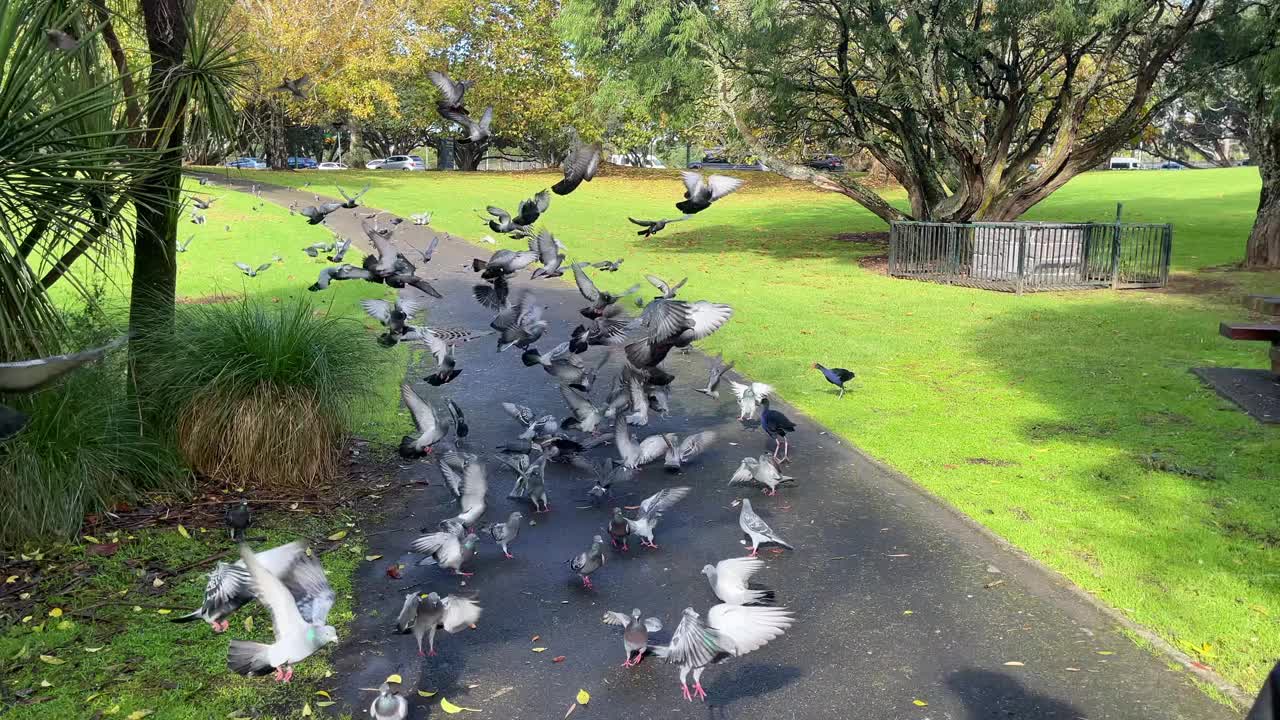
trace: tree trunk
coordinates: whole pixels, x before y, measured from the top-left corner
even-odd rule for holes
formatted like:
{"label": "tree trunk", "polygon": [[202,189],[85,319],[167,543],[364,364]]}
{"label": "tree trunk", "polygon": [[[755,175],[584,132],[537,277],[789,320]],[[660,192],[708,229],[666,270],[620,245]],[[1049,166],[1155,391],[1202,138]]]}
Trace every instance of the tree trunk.
{"label": "tree trunk", "polygon": [[1280,269],[1280,122],[1272,111],[1277,98],[1269,97],[1267,92],[1259,87],[1252,105],[1249,120],[1250,129],[1249,148],[1252,159],[1256,162],[1262,183],[1258,209],[1254,224],[1247,242],[1244,265],[1248,268]]}
{"label": "tree trunk", "polygon": [[269,107],[269,120],[268,139],[266,153],[266,162],[272,170],[289,170],[287,162],[288,153],[287,149],[284,110],[282,105],[278,102],[272,102]]}
{"label": "tree trunk", "polygon": [[[173,331],[176,284],[176,233],[181,196],[181,167],[184,132],[185,101],[175,93],[174,84],[167,80],[182,67],[187,39],[187,21],[185,0],[141,0],[151,64],[147,92],[147,117],[151,125],[146,134],[147,145],[161,152],[164,165],[141,180],[141,185],[160,200],[135,204],[136,223],[130,309],[130,367],[133,386],[141,397],[146,397],[152,373],[148,372],[149,349],[167,341]],[[168,126],[162,121],[167,118],[173,119]]]}
{"label": "tree trunk", "polygon": [[489,150],[491,144],[488,140],[477,143],[454,143],[455,162],[459,170],[476,171]]}

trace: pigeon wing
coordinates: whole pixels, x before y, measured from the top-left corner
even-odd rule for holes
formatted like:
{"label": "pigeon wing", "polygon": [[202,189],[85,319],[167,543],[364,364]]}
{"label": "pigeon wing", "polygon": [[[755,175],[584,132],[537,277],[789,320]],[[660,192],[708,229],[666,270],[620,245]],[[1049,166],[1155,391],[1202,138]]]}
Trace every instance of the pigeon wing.
{"label": "pigeon wing", "polygon": [[580,294],[587,300],[591,302],[598,302],[600,298],[600,292],[593,282],[578,263],[575,263],[571,266],[574,273],[575,281]]}
{"label": "pigeon wing", "polygon": [[707,627],[691,609],[686,609],[683,617],[673,633],[666,655],[669,662],[692,667],[702,667],[711,663],[713,657],[721,650],[717,631]]}
{"label": "pigeon wing", "polygon": [[434,433],[438,425],[436,414],[429,404],[424,401],[415,393],[410,385],[403,384],[401,396],[406,406],[410,411],[413,421],[419,432],[425,435]]}
{"label": "pigeon wing", "polygon": [[320,562],[313,556],[301,552],[289,571],[282,580],[293,596],[300,614],[304,621],[312,625],[323,625],[327,623],[327,617],[333,606],[336,596],[328,581]]}
{"label": "pigeon wing", "polygon": [[33,389],[87,363],[100,359],[109,351],[123,344],[128,337],[121,337],[104,346],[76,353],[0,364],[0,391],[23,391]]}
{"label": "pigeon wing", "polygon": [[449,595],[442,599],[443,609],[443,615],[440,623],[447,632],[456,633],[476,623],[480,618],[482,609],[476,600],[458,595]]}
{"label": "pigeon wing", "polygon": [[711,200],[717,200],[735,191],[743,184],[742,180],[728,176],[718,175],[711,175],[707,180],[707,184],[711,191]]}
{"label": "pigeon wing", "polygon": [[640,516],[655,519],[659,517],[668,509],[685,498],[692,488],[685,486],[679,487],[667,488],[659,491],[643,501],[640,508]]}
{"label": "pigeon wing", "polygon": [[487,491],[487,474],[485,464],[478,462],[472,462],[467,464],[463,474],[463,480],[461,502],[461,510],[465,513],[484,504]]}
{"label": "pigeon wing", "polygon": [[707,613],[707,625],[716,631],[720,648],[738,657],[762,647],[783,634],[792,624],[794,620],[790,612],[780,607],[719,604],[712,607]]}
{"label": "pigeon wing", "polygon": [[692,325],[695,340],[699,340],[708,336],[720,328],[732,317],[733,309],[728,305],[701,301],[697,301],[690,306],[687,316]]}
{"label": "pigeon wing", "polygon": [[293,596],[280,579],[265,569],[247,545],[241,544],[240,549],[241,558],[253,580],[255,595],[269,609],[272,619],[274,637],[277,643],[287,643],[306,632],[308,625],[302,616]]}

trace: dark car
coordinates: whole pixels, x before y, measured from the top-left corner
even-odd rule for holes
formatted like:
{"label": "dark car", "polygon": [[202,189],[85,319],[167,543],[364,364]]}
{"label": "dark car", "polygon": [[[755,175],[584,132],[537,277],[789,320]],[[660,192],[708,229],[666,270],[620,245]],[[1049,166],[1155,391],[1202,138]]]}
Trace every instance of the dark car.
{"label": "dark car", "polygon": [[706,155],[702,160],[690,162],[687,168],[694,169],[759,171],[767,169],[764,165],[758,161],[751,163],[738,163],[732,161],[726,157],[717,155]]}
{"label": "dark car", "polygon": [[811,159],[805,163],[808,167],[819,170],[830,171],[842,171],[846,169],[843,160],[837,156],[828,154]]}
{"label": "dark car", "polygon": [[1165,161],[1160,164],[1160,169],[1173,170],[1179,170],[1184,169],[1185,166],[1183,164],[1173,161]]}
{"label": "dark car", "polygon": [[288,167],[292,169],[313,169],[317,167],[317,162],[313,158],[305,157],[288,157],[287,160]]}

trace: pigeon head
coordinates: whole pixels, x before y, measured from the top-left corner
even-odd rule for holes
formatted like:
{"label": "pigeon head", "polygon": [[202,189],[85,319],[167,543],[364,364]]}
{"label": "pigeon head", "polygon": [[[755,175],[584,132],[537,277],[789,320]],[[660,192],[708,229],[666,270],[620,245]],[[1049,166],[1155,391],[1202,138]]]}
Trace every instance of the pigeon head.
{"label": "pigeon head", "polygon": [[637,619],[641,616],[642,612],[639,608],[633,608],[631,613],[632,617]]}
{"label": "pigeon head", "polygon": [[715,573],[715,566],[708,564],[702,567],[700,573],[709,577]]}
{"label": "pigeon head", "polygon": [[518,511],[513,511],[509,517],[508,522],[519,521],[524,517],[522,513]]}
{"label": "pigeon head", "polygon": [[615,519],[620,519],[623,515],[622,508],[618,507],[613,507],[613,514]]}
{"label": "pigeon head", "polygon": [[691,607],[686,607],[683,612],[683,617],[692,620],[696,620],[700,618],[700,614],[695,610]]}
{"label": "pigeon head", "polygon": [[423,457],[425,453],[416,446],[417,439],[411,436],[403,436],[398,451],[402,458],[409,459],[413,459]]}
{"label": "pigeon head", "polygon": [[311,627],[307,631],[307,640],[317,649],[331,643],[337,642],[338,638],[336,629],[332,626],[328,625]]}
{"label": "pigeon head", "polygon": [[466,537],[463,542],[464,547],[468,549],[474,549],[478,543],[478,536],[474,533],[469,533]]}

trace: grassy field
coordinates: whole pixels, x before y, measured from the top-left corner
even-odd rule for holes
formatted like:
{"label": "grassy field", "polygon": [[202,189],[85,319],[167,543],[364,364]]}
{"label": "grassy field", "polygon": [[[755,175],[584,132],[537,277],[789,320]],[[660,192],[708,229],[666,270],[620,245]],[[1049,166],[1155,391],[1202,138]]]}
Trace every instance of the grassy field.
{"label": "grassy field", "polygon": [[[627,258],[609,284],[620,288],[649,272],[674,280],[689,275],[684,297],[730,303],[738,310],[733,321],[704,345],[737,361],[739,370],[777,386],[790,402],[1243,687],[1253,692],[1280,651],[1280,561],[1280,502],[1273,491],[1280,430],[1262,427],[1201,386],[1187,369],[1201,365],[1264,366],[1264,347],[1219,339],[1218,321],[1243,317],[1239,294],[1276,286],[1277,275],[1211,269],[1240,260],[1260,185],[1255,169],[1086,174],[1033,210],[1030,218],[1063,221],[1114,218],[1115,202],[1125,203],[1125,220],[1174,223],[1174,281],[1168,290],[1011,295],[891,279],[858,264],[883,249],[838,238],[838,234],[883,230],[883,224],[851,202],[767,175],[747,174],[744,190],[652,239],[637,238],[626,217],[671,217],[682,190],[674,171],[608,173],[565,198],[555,197],[545,221],[577,259]],[[430,210],[436,227],[474,240],[487,232],[474,213],[490,203],[509,208],[556,179],[547,173],[258,173],[249,176],[336,194],[330,184],[373,185],[367,203],[404,215]],[[856,370],[858,378],[842,401],[810,366],[814,361]]]}
{"label": "grassy field", "polygon": [[[81,546],[24,549],[22,556],[4,558],[0,596],[33,578],[39,582],[4,610],[20,609],[0,626],[0,715],[35,720],[93,717],[191,719],[238,717],[299,717],[308,702],[317,714],[327,699],[313,693],[326,687],[328,651],[299,666],[294,685],[276,688],[270,679],[243,679],[226,671],[227,636],[214,636],[203,623],[171,624],[168,620],[201,604],[207,566],[152,585],[153,570],[177,568],[229,547],[223,529],[189,529],[186,537],[171,526],[85,539]],[[244,297],[267,303],[311,301],[315,312],[331,313],[370,328],[375,324],[357,305],[360,298],[392,296],[388,287],[366,283],[336,283],[324,294],[305,291],[327,261],[307,257],[300,248],[333,236],[272,204],[261,204],[246,194],[190,185],[201,197],[217,196],[203,226],[182,221],[179,243],[194,235],[187,251],[179,255],[179,302],[222,302]],[[387,363],[368,369],[378,377],[379,394],[358,410],[357,434],[378,443],[396,441],[408,422],[397,417],[399,385],[409,357],[403,346],[387,351]],[[322,558],[339,600],[330,619],[341,629],[351,618],[351,572],[364,555],[352,529],[351,536]],[[348,517],[305,517],[288,512],[261,517],[259,524],[272,545],[306,536],[322,538],[348,528]],[[123,318],[128,288],[128,267],[110,264],[97,270],[88,265],[76,268],[82,282],[104,286],[107,310]],[[229,637],[269,641],[271,624],[265,609],[255,605],[235,615]],[[272,261],[272,268],[252,279],[233,265],[237,260],[255,266]],[[120,544],[111,557],[92,554],[86,548],[97,541]],[[60,299],[70,306],[78,300],[64,289]],[[358,265],[361,253],[353,249],[347,257]]]}

